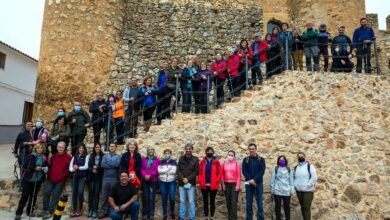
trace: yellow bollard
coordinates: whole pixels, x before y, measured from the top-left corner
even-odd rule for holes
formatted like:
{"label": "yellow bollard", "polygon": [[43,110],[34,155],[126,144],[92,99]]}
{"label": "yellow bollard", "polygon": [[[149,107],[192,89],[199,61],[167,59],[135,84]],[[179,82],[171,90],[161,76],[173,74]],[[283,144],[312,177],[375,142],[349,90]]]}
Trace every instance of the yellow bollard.
{"label": "yellow bollard", "polygon": [[55,211],[54,212],[53,216],[53,220],[60,220],[62,216],[64,210],[67,202],[68,200],[68,196],[67,194],[63,194],[63,195],[60,199],[58,203]]}

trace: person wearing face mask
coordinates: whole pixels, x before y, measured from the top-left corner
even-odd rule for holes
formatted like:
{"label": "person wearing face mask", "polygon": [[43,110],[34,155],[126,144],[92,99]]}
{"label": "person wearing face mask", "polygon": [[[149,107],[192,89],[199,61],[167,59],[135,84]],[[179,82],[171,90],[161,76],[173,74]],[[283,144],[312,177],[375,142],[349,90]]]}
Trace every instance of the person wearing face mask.
{"label": "person wearing face mask", "polygon": [[66,147],[65,148],[68,146],[70,134],[71,134],[69,125],[65,124],[65,116],[59,116],[58,119],[58,121],[56,125],[52,127],[50,134],[50,139],[48,143],[48,149],[50,145],[51,153],[53,154],[57,153],[57,143],[61,141],[65,142],[66,143]]}
{"label": "person wearing face mask", "polygon": [[293,175],[290,168],[288,166],[288,162],[285,156],[282,155],[277,158],[277,165],[271,172],[271,181],[270,185],[271,193],[275,202],[275,210],[276,220],[281,220],[281,204],[283,200],[284,212],[285,220],[290,220],[290,202],[291,196],[294,191]]}
{"label": "person wearing face mask", "polygon": [[189,219],[194,220],[195,218],[196,205],[195,200],[195,194],[196,178],[198,173],[198,169],[199,159],[195,156],[192,155],[193,148],[193,144],[185,144],[185,154],[180,157],[177,168],[177,178],[179,186],[180,207],[179,208],[179,220],[184,220],[186,212],[186,203],[188,198],[189,210]]}
{"label": "person wearing face mask", "polygon": [[169,149],[165,149],[163,153],[164,159],[160,161],[158,168],[159,180],[160,190],[162,199],[163,215],[163,220],[168,220],[168,206],[167,201],[169,196],[170,210],[170,219],[173,220],[175,219],[175,203],[176,181],[176,175],[177,165],[176,160],[172,159],[172,151]]}
{"label": "person wearing face mask", "polygon": [[334,48],[333,56],[332,60],[333,60],[332,64],[332,68],[331,71],[334,72],[352,72],[352,70],[354,66],[355,65],[351,62],[352,54],[348,53],[347,51],[341,50],[340,49],[339,45],[335,45],[337,46]]}
{"label": "person wearing face mask", "polygon": [[240,188],[241,180],[241,167],[239,163],[235,159],[235,153],[232,149],[228,153],[227,161],[222,164],[222,187],[224,191],[225,195],[227,208],[228,212],[228,220],[237,220],[237,208],[238,196]]}
{"label": "person wearing face mask", "polygon": [[[318,37],[319,35],[318,30],[313,28],[313,24],[312,22],[308,22],[306,26],[307,26],[307,30],[304,31],[301,38],[304,45],[304,49],[306,60],[307,71],[319,71],[319,56],[318,41]],[[312,62],[312,58],[314,63],[314,69],[313,67]]]}
{"label": "person wearing face mask", "polygon": [[317,180],[317,173],[314,165],[310,164],[305,158],[305,154],[302,152],[298,152],[297,155],[298,163],[295,167],[293,173],[294,185],[297,195],[301,208],[302,215],[304,220],[311,220],[311,206],[314,196],[315,189]]}
{"label": "person wearing face mask", "polygon": [[90,121],[90,117],[86,111],[81,107],[81,103],[79,102],[74,102],[73,111],[68,114],[67,119],[69,123],[71,130],[72,140],[71,138],[72,151],[71,151],[73,156],[74,155],[76,151],[77,146],[82,143],[83,143],[85,137],[87,133],[87,129],[89,126]]}
{"label": "person wearing face mask", "polygon": [[214,155],[214,149],[211,147],[207,147],[205,151],[206,155],[199,163],[198,176],[199,187],[200,187],[202,194],[204,206],[204,214],[207,219],[211,219],[214,217],[215,209],[215,199],[220,185],[219,185],[222,175],[222,170],[221,165],[218,159]]}
{"label": "person wearing face mask", "polygon": [[354,31],[352,40],[354,49],[356,53],[357,61],[357,66],[356,71],[361,74],[362,70],[363,61],[364,59],[365,67],[365,73],[370,74],[371,72],[371,61],[370,63],[371,55],[371,45],[374,40],[375,40],[375,36],[374,32],[372,28],[368,26],[368,22],[366,18],[361,18],[360,21],[361,26]]}
{"label": "person wearing face mask", "polygon": [[59,117],[63,117],[61,116],[65,117],[65,119],[64,123],[66,124],[68,123],[66,119],[66,112],[64,108],[58,108],[56,118],[52,121],[53,125],[53,127],[58,123]]}
{"label": "person wearing face mask", "polygon": [[33,145],[38,144],[42,144],[45,146],[47,142],[48,138],[48,131],[44,126],[44,122],[42,119],[38,118],[35,124],[35,127],[31,130],[33,142],[32,143]]}
{"label": "person wearing face mask", "polygon": [[154,220],[156,189],[157,191],[158,179],[158,172],[159,158],[155,156],[155,150],[149,146],[147,146],[147,156],[143,158],[141,170],[142,180],[141,182],[143,194],[142,199],[143,204],[142,213],[142,219],[144,220],[148,219],[149,220]]}

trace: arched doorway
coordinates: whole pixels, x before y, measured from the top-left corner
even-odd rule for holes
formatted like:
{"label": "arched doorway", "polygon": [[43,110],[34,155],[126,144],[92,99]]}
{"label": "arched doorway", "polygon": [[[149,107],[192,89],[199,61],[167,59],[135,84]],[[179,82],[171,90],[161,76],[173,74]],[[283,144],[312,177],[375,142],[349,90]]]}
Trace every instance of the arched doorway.
{"label": "arched doorway", "polygon": [[278,20],[274,19],[270,19],[272,20],[268,21],[267,26],[267,33],[271,33],[273,28],[276,27],[280,28],[278,29],[281,30],[282,24],[282,22]]}

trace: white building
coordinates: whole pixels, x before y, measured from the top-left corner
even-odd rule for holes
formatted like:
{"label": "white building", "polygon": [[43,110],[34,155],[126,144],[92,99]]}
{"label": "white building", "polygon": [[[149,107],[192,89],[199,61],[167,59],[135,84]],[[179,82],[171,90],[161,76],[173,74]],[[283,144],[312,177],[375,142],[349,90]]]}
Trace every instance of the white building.
{"label": "white building", "polygon": [[32,119],[32,115],[35,91],[37,75],[38,60],[37,60],[1,41],[0,42],[0,144],[13,142],[17,134],[20,129],[20,125]]}

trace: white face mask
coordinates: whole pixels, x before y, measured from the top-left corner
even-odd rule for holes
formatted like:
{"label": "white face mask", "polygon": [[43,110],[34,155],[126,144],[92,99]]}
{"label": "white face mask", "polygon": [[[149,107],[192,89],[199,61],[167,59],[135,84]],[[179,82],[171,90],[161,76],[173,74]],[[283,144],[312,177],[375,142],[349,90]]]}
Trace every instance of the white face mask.
{"label": "white face mask", "polygon": [[335,52],[339,52],[341,50],[339,48],[335,48]]}
{"label": "white face mask", "polygon": [[228,161],[233,161],[234,160],[234,156],[228,156]]}

